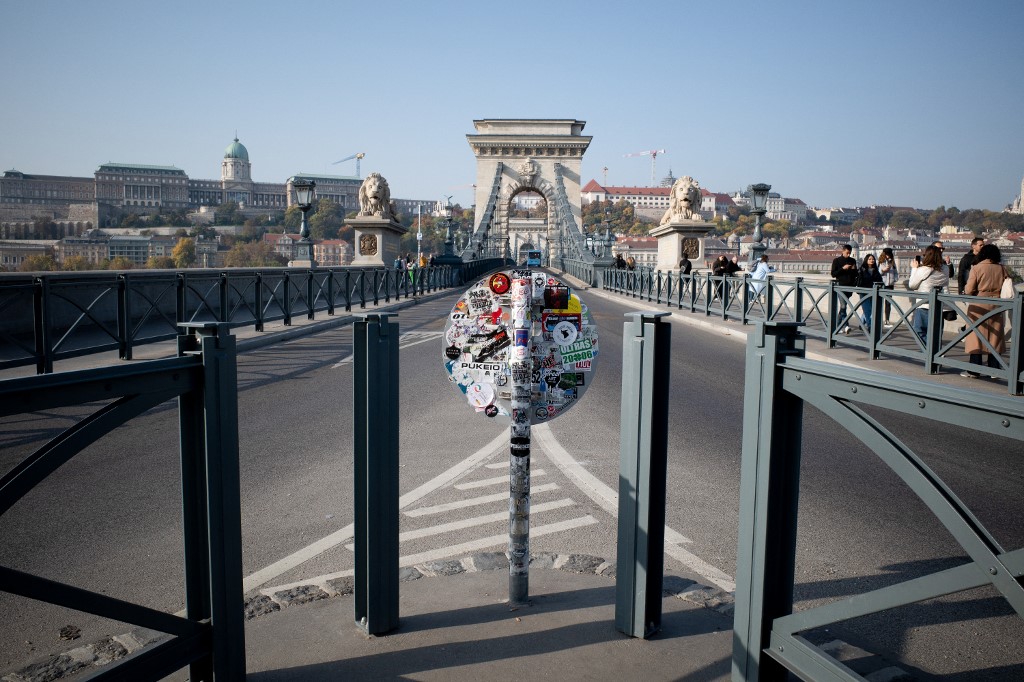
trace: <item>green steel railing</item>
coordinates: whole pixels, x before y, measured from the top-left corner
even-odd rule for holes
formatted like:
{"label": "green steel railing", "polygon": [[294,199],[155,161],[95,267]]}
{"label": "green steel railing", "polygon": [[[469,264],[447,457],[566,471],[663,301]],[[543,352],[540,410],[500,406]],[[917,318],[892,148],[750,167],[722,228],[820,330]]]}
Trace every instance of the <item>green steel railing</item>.
{"label": "green steel railing", "polygon": [[[685,275],[642,268],[633,270],[588,268],[583,264],[564,260],[563,269],[570,274],[609,291],[651,303],[748,324],[759,322],[801,322],[803,336],[823,340],[830,349],[840,345],[864,350],[872,360],[888,355],[922,363],[929,373],[937,373],[940,367],[976,371],[962,351],[964,339],[975,335],[998,362],[999,367],[986,367],[984,372],[1007,382],[1009,394],[1024,395],[1024,344],[1008,338],[1006,353],[996,353],[980,326],[991,317],[1005,315],[1012,329],[1019,329],[1024,322],[1024,291],[1009,299],[956,295],[934,291],[923,294],[900,289],[868,288],[838,286],[833,282],[771,276],[764,280],[753,280],[748,273],[741,276],[716,276],[708,272]],[[912,328],[913,316],[925,305],[931,310],[925,335],[920,337]],[[992,306],[992,310],[972,321],[965,310],[972,303]],[[940,310],[954,312],[956,332],[945,332]],[[883,325],[885,309],[889,311],[890,326]],[[860,323],[861,314],[870,321],[867,325]]]}
{"label": "green steel railing", "polygon": [[0,417],[102,401],[104,405],[35,451],[0,478],[0,516],[55,471],[101,437],[148,410],[171,399],[178,398],[181,460],[186,614],[181,617],[6,567],[0,567],[0,589],[6,592],[164,633],[171,637],[121,661],[91,678],[98,680],[158,680],[188,665],[192,680],[243,680],[245,676],[245,644],[243,607],[236,364],[235,340],[224,323],[184,324],[193,334],[178,336],[179,357],[124,366],[86,370],[0,381]]}
{"label": "green steel railing", "polygon": [[0,370],[34,364],[38,373],[51,373],[55,361],[116,349],[121,359],[131,359],[134,347],[175,338],[187,322],[214,322],[227,324],[229,328],[249,327],[262,332],[267,322],[281,320],[288,326],[297,315],[312,320],[317,312],[333,315],[457,286],[505,263],[502,259],[479,259],[454,267],[447,265],[401,271],[391,268],[250,269],[71,273],[42,273],[31,276],[0,274]]}
{"label": "green steel railing", "polygon": [[[733,681],[785,680],[789,671],[806,680],[863,680],[855,672],[814,645],[802,634],[843,621],[980,587],[993,587],[1019,616],[1024,617],[1024,549],[1009,550],[1003,547],[946,482],[897,436],[872,417],[865,407],[879,408],[1016,440],[1024,440],[1024,405],[1015,399],[890,376],[880,383],[875,372],[804,359],[805,340],[800,323],[758,322],[747,344],[732,677]],[[802,439],[802,418],[804,403],[811,404],[868,447],[934,515],[970,559],[965,564],[795,613],[793,604]]]}

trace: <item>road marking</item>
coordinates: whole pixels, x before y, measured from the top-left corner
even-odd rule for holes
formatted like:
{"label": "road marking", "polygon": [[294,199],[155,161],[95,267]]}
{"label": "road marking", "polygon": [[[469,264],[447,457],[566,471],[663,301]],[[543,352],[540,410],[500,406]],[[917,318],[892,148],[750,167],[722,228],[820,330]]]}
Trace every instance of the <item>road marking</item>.
{"label": "road marking", "polygon": [[[467,490],[485,487],[503,483],[509,484],[509,474],[506,475],[470,482],[455,485],[454,487],[459,490]],[[542,469],[538,469],[530,472],[531,479],[536,477],[545,475],[547,473]]]}
{"label": "road marking", "polygon": [[[410,566],[429,561],[455,556],[459,556],[486,548],[498,546],[508,546],[508,534],[506,533],[411,555],[400,558],[400,566]],[[586,516],[546,525],[531,527],[530,533],[531,539],[551,534],[599,523],[591,515]]]}
{"label": "road marking", "polygon": [[[301,564],[338,545],[350,541],[354,535],[354,523],[349,525],[294,553],[248,576],[243,579],[243,592],[248,592]],[[508,432],[504,430],[500,434],[479,450],[441,474],[399,498],[399,509],[409,506],[435,490],[448,484],[471,472],[495,453],[507,448]]]}
{"label": "road marking", "polygon": [[[417,517],[445,512],[457,509],[504,501],[508,501],[508,491],[493,494],[427,507],[418,508],[403,512],[406,516]],[[555,482],[531,488],[531,496],[543,492],[559,489],[559,485]]]}
{"label": "road marking", "polygon": [[[615,518],[618,514],[618,493],[577,463],[565,448],[557,441],[548,424],[532,426],[531,435],[536,440],[547,457],[584,493]],[[665,526],[665,553],[674,558],[691,570],[728,592],[735,592],[735,582],[732,577],[688,551],[680,545],[693,542],[667,526]]]}
{"label": "road marking", "polygon": [[[507,533],[417,554],[400,557],[399,566],[406,567],[463,554],[493,547],[507,546],[508,541]],[[355,576],[354,568],[335,572],[301,580],[296,582],[264,588],[259,591],[267,596],[271,596],[276,592],[310,584],[325,585],[329,581],[344,577]],[[534,538],[599,523],[591,515],[532,528],[530,536]]]}
{"label": "road marking", "polygon": [[[508,510],[497,513],[478,516],[401,533],[398,538],[400,542],[443,534],[449,532],[502,521],[508,521],[509,517]],[[569,497],[563,499],[531,506],[530,510],[531,516],[531,522],[534,515],[551,510],[572,506],[577,503]],[[346,548],[354,551],[354,544],[347,544]]]}
{"label": "road marking", "polygon": [[[421,332],[407,332],[400,335],[399,340],[399,350],[438,339],[443,335],[443,331],[425,331]],[[340,367],[347,364],[351,364],[354,359],[354,355],[349,355],[333,365],[332,369]]]}

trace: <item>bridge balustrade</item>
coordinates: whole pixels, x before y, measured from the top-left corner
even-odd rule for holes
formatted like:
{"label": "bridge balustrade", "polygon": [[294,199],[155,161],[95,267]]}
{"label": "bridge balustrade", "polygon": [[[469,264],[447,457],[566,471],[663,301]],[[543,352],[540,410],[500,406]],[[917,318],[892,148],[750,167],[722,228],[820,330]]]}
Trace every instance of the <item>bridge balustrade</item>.
{"label": "bridge balustrade", "polygon": [[0,274],[0,369],[36,364],[37,373],[51,373],[56,360],[115,350],[121,359],[131,359],[134,347],[175,338],[186,323],[219,322],[234,328],[248,326],[261,333],[267,322],[280,320],[288,326],[298,314],[312,320],[318,311],[330,315],[350,311],[457,286],[505,263],[502,259],[479,259],[455,266],[443,265],[401,271],[390,268],[326,268],[304,269],[274,268],[250,269],[68,273],[42,273],[30,276]]}
{"label": "bridge balustrade", "polygon": [[[839,622],[980,587],[992,586],[1018,615],[1024,618],[1024,549],[1006,550],[946,482],[903,441],[879,422],[872,412],[878,409],[938,421],[985,434],[1024,441],[1024,405],[1013,399],[891,376],[881,383],[874,372],[804,359],[805,339],[800,322],[759,322],[747,345],[732,676],[734,681],[786,680],[788,670],[807,680],[864,680],[857,674],[813,644],[805,634]],[[812,405],[868,447],[934,515],[969,557],[962,565],[794,613],[793,604],[802,444],[802,414],[805,403]],[[1019,514],[1019,510],[1003,510],[1003,514]]]}
{"label": "bridge balustrade", "polygon": [[[833,282],[771,276],[764,280],[753,280],[748,272],[740,276],[718,276],[705,272],[683,275],[644,268],[604,270],[598,283],[594,269],[565,258],[564,271],[591,284],[599,284],[606,290],[648,302],[747,324],[758,322],[802,322],[804,336],[823,340],[830,349],[841,345],[865,350],[873,360],[885,355],[921,362],[929,373],[937,373],[940,367],[971,371],[979,370],[962,355],[963,341],[974,334],[981,338],[983,348],[998,360],[999,367],[982,369],[987,374],[1006,381],[1012,395],[1024,394],[1024,345],[1013,342],[1008,332],[1007,353],[998,355],[979,326],[995,316],[1006,315],[1012,329],[1019,329],[1024,319],[1024,292],[1020,292],[1012,299],[988,298],[942,293],[841,286]],[[925,305],[932,311],[924,338],[917,335],[912,326],[913,314]],[[994,307],[975,321],[966,314],[967,306],[973,303]],[[938,311],[955,311],[955,333],[944,332],[945,322]],[[890,326],[883,325],[883,308],[887,305],[891,308]],[[859,316],[870,310],[869,325],[858,324]]]}

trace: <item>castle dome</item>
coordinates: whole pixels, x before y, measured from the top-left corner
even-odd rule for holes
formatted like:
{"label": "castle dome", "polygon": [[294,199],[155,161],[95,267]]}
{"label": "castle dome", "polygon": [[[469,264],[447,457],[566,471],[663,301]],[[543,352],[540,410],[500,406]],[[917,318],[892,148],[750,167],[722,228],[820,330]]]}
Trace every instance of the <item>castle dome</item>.
{"label": "castle dome", "polygon": [[230,145],[226,148],[224,156],[225,159],[233,158],[236,159],[241,159],[247,162],[249,161],[248,153],[246,147],[240,143],[237,136]]}

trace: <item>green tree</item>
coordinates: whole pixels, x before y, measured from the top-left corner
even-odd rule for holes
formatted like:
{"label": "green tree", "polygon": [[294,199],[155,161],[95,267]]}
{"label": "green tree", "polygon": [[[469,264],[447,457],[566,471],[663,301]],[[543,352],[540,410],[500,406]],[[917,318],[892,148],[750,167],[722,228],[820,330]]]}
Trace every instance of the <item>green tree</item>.
{"label": "green tree", "polygon": [[64,259],[61,269],[65,271],[86,271],[94,269],[92,264],[87,261],[83,256],[70,256]]}
{"label": "green tree", "polygon": [[297,233],[301,224],[302,212],[296,204],[288,208],[285,212],[283,220],[283,225],[286,233]]}
{"label": "green tree", "polygon": [[287,265],[287,259],[273,251],[270,245],[265,242],[238,242],[225,255],[225,266],[230,267],[275,267]]}
{"label": "green tree", "polygon": [[930,229],[928,224],[922,215],[916,211],[906,210],[899,210],[894,213],[888,222],[894,228],[903,230],[907,229],[924,230]]}
{"label": "green tree", "polygon": [[148,269],[175,269],[175,262],[173,258],[168,256],[153,256],[148,258],[145,267]]}
{"label": "green tree", "polygon": [[58,269],[55,261],[52,256],[44,255],[33,255],[28,257],[18,265],[18,271],[23,272],[53,271]]}
{"label": "green tree", "polygon": [[135,262],[124,256],[117,256],[109,260],[108,269],[113,270],[129,270],[135,268]]}
{"label": "green tree", "polygon": [[231,225],[240,223],[244,220],[244,216],[240,213],[239,204],[234,201],[228,201],[217,206],[215,210],[216,214],[215,224],[220,225]]}
{"label": "green tree", "polygon": [[195,240],[187,237],[181,237],[172,251],[172,257],[177,268],[182,269],[191,267],[195,264],[196,260]]}
{"label": "green tree", "polygon": [[309,217],[309,227],[311,236],[314,240],[333,239],[337,238],[339,230],[344,221],[344,213],[341,207],[336,203],[326,199],[317,201],[316,212]]}
{"label": "green tree", "polygon": [[188,236],[192,238],[215,239],[217,235],[216,231],[212,226],[196,225],[188,231]]}

